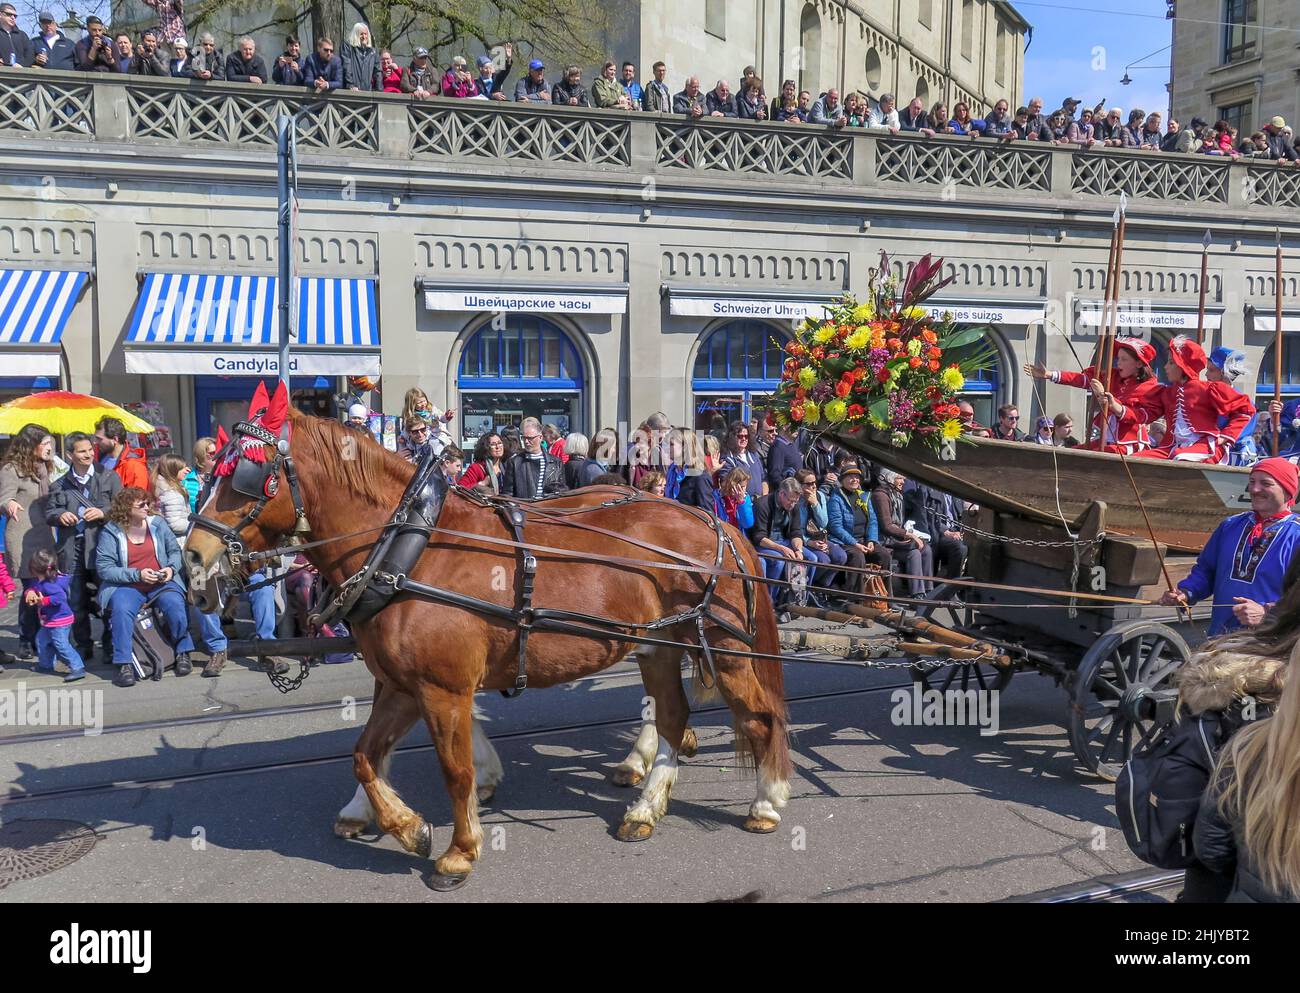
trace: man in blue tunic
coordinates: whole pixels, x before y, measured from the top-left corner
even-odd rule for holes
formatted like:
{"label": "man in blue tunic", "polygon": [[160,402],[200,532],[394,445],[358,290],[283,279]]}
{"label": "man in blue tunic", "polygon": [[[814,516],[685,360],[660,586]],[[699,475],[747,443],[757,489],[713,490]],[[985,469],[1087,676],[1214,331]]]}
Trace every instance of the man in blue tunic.
{"label": "man in blue tunic", "polygon": [[1227,518],[1216,528],[1189,575],[1161,598],[1161,604],[1186,606],[1213,595],[1213,605],[1209,635],[1214,636],[1242,626],[1256,627],[1283,593],[1283,579],[1294,554],[1300,546],[1300,521],[1291,512],[1300,478],[1296,465],[1284,458],[1268,458],[1253,465],[1247,488],[1253,510]]}

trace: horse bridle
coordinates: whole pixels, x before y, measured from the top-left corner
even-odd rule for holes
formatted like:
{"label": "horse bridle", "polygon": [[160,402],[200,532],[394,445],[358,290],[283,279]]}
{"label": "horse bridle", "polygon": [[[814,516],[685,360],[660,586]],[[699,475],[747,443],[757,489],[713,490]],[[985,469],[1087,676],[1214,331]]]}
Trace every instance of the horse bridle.
{"label": "horse bridle", "polygon": [[[245,527],[255,522],[268,504],[279,492],[281,470],[288,483],[295,511],[295,522],[289,540],[292,545],[311,532],[302,503],[298,480],[287,437],[278,437],[262,425],[242,420],[234,426],[232,438],[216,457],[214,467],[221,465],[228,459],[231,446],[238,452],[235,468],[229,477],[232,488],[238,493],[255,498],[255,502],[236,525],[232,526],[205,516],[199,511],[188,516],[192,526],[213,533],[222,540],[232,570],[238,570],[244,556],[245,548],[241,533]],[[263,464],[244,456],[239,440],[245,436],[274,448],[275,456]],[[217,481],[213,475],[200,495],[197,506],[201,508],[205,506]]]}

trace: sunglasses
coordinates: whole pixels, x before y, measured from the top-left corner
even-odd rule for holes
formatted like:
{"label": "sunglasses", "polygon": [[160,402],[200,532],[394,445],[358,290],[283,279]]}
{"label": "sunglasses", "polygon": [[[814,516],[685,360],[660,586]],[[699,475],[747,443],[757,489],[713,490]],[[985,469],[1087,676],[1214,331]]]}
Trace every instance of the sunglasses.
{"label": "sunglasses", "polygon": [[138,501],[133,504],[134,507],[139,508],[143,508],[147,509],[151,506],[151,502],[147,500]]}
{"label": "sunglasses", "polygon": [[1004,419],[1011,421],[1017,421],[1020,419],[1019,415],[1004,415]]}
{"label": "sunglasses", "polygon": [[331,54],[335,49],[326,47],[321,49],[322,54]]}
{"label": "sunglasses", "polygon": [[743,433],[737,433],[735,437],[738,439],[748,439],[749,437],[748,431]]}

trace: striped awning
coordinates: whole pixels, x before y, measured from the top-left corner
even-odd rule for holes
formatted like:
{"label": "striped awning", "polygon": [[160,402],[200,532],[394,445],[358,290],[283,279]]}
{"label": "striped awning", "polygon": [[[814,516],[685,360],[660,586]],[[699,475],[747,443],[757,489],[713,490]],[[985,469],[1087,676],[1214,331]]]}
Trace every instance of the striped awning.
{"label": "striped awning", "polygon": [[79,294],[88,277],[87,273],[57,270],[16,270],[0,269],[0,362],[8,374],[26,376],[58,376],[60,372],[60,343]]}
{"label": "striped awning", "polygon": [[[139,374],[275,374],[278,343],[278,278],[266,276],[159,273],[146,275],[126,341],[126,371]],[[297,326],[292,343],[294,372],[311,375],[377,375],[379,371],[379,338],[374,280],[302,276],[298,281]]]}

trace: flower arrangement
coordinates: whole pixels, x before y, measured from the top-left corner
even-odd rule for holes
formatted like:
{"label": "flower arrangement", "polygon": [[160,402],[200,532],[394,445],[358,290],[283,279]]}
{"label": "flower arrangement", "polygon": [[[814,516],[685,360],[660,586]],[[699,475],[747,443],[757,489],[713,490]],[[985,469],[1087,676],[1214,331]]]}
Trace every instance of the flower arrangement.
{"label": "flower arrangement", "polygon": [[[934,316],[921,303],[953,279],[939,279],[943,261],[927,255],[909,266],[901,291],[890,272],[888,255],[882,251],[879,268],[871,270],[867,298],[860,303],[850,296],[828,309],[827,317],[802,321],[788,345],[781,382],[773,399],[772,410],[778,421],[846,433],[868,428],[889,433],[892,445],[905,448],[915,437],[938,451],[944,440],[960,437],[962,430],[956,398],[970,372],[990,363],[992,348],[968,349],[984,338],[984,327],[955,327],[950,313]],[[960,359],[953,353],[965,347]]]}

